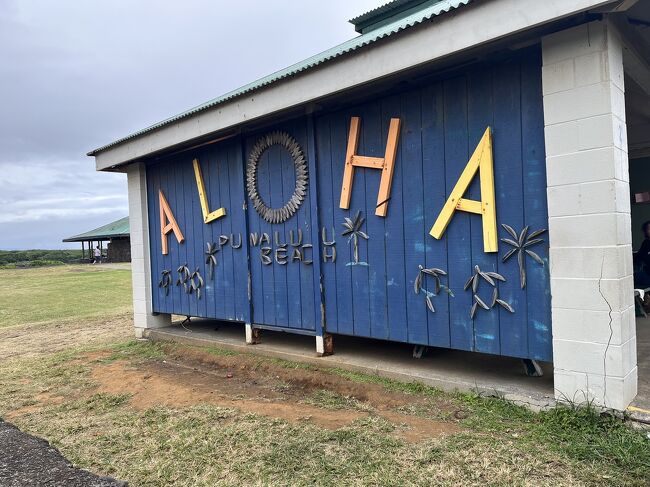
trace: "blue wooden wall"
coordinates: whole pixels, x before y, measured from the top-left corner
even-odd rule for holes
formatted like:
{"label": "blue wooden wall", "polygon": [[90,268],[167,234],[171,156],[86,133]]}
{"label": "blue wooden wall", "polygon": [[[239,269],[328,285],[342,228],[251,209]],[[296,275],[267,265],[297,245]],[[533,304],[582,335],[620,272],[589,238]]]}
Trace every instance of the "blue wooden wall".
{"label": "blue wooden wall", "polygon": [[[243,184],[243,166],[240,140],[234,140],[188,153],[172,156],[147,166],[147,177],[152,275],[153,308],[156,312],[239,321],[249,321],[247,242],[245,205],[246,199]],[[185,237],[185,243],[179,244],[172,233],[168,235],[169,254],[162,256],[160,230],[159,203],[158,192],[161,188]],[[203,223],[203,219],[192,162],[195,157],[200,162],[211,211],[225,206],[228,215],[207,225]],[[185,262],[192,272],[198,267],[205,283],[200,300],[195,293],[189,294],[176,284],[178,276],[176,269]],[[213,280],[209,280],[205,254],[207,242],[219,244],[221,235],[234,238],[234,247],[239,245],[240,234],[242,241],[241,248],[235,249],[231,243],[224,244],[216,254],[217,261]],[[161,273],[164,269],[172,271],[173,285],[167,296],[159,284]]]}
{"label": "blue wooden wall", "polygon": [[[269,126],[265,130],[162,160],[147,167],[155,311],[251,322],[318,334],[323,324],[327,332],[551,361],[552,355],[547,239],[533,248],[545,261],[544,267],[526,258],[527,286],[521,290],[516,256],[504,264],[501,257],[511,248],[500,242],[498,254],[484,254],[481,217],[457,211],[441,241],[428,234],[450,192],[488,125],[492,127],[497,213],[500,237],[509,237],[499,224],[506,223],[518,231],[528,225],[531,231],[548,227],[541,82],[540,49],[531,49],[526,55],[475,67],[434,82],[340,110]],[[251,206],[245,211],[245,158],[257,138],[273,130],[287,131],[298,141],[311,163],[309,193],[299,212],[284,224],[272,225],[263,221]],[[356,168],[349,211],[338,208],[350,120],[352,116],[361,117],[359,155],[383,157],[391,117],[399,117],[402,125],[387,217],[374,216],[381,170]],[[218,253],[219,265],[214,281],[207,284],[201,301],[175,287],[167,297],[158,286],[160,271],[186,263],[208,276],[203,253],[207,242],[230,233],[241,234],[245,244],[238,251],[227,247]],[[259,166],[260,194],[272,207],[280,207],[293,192],[295,177],[290,154],[277,147],[266,152]],[[286,265],[261,263],[260,245],[250,245],[249,233],[268,234],[275,252],[277,231],[280,244],[289,242],[289,231],[301,228],[305,243],[313,244],[312,258],[317,265],[289,261]],[[480,308],[471,320],[472,292],[462,290],[475,266],[504,275],[506,281],[498,284],[499,297],[514,307],[514,314],[499,306],[487,311]],[[187,240],[179,245],[170,233],[170,255],[161,256],[157,190],[162,187]],[[426,307],[424,295],[413,292],[418,266],[443,268],[448,274],[442,281],[454,294],[442,293],[432,298],[435,313]],[[196,156],[201,161],[211,207],[226,206],[229,215],[208,225],[203,224],[191,161]],[[360,263],[354,263],[352,243],[342,236],[344,217],[353,218],[358,210],[366,219],[363,230],[370,238],[359,242]],[[325,247],[319,233],[325,228],[327,240],[336,240],[336,261],[323,262],[323,252],[331,253],[333,247]],[[477,177],[465,197],[481,199]],[[492,288],[483,283],[478,295],[490,302]],[[426,277],[423,287],[431,289],[434,281]],[[252,300],[248,300],[248,272]],[[319,293],[319,266],[323,292]]]}

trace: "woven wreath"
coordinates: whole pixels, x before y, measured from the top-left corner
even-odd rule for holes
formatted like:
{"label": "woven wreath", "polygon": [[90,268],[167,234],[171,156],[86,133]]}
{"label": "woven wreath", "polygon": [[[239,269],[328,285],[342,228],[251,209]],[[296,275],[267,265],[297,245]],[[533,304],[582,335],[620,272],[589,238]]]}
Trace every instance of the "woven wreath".
{"label": "woven wreath", "polygon": [[[261,217],[268,222],[274,224],[285,222],[294,215],[304,200],[306,195],[308,180],[308,169],[307,162],[302,149],[296,140],[286,132],[274,131],[260,138],[250,151],[247,164],[247,191],[254,208]],[[267,149],[274,145],[279,145],[289,152],[293,160],[296,179],[294,192],[285,205],[279,208],[270,208],[259,195],[258,178],[258,168],[261,157]]]}

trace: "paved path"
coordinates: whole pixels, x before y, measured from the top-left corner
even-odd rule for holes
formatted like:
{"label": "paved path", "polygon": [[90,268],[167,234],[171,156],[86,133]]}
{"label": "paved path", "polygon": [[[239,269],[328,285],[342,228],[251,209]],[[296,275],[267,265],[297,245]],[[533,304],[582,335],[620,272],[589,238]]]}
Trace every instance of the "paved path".
{"label": "paved path", "polygon": [[128,483],[105,477],[99,477],[87,471],[75,468],[54,448],[44,440],[22,432],[12,425],[0,420],[0,486],[5,487],[125,487]]}

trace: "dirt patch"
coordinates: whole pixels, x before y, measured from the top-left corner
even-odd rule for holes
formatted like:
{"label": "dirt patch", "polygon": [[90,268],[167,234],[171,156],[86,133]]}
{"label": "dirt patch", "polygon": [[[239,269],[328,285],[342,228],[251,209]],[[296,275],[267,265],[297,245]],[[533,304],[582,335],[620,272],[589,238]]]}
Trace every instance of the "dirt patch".
{"label": "dirt patch", "polygon": [[[274,377],[288,384],[284,394],[303,396],[307,393],[323,389],[333,391],[342,396],[349,397],[362,402],[367,402],[380,409],[390,409],[430,402],[431,398],[416,396],[388,390],[381,384],[356,382],[337,375],[325,373],[317,368],[296,368],[284,366],[271,360],[261,359],[257,356],[244,354],[224,355],[214,355],[200,349],[167,344],[163,346],[169,358],[179,363],[224,374],[232,373],[234,377],[251,380],[257,380],[261,377]],[[435,405],[441,410],[453,415],[454,407],[445,400],[441,400]]]}
{"label": "dirt patch", "polygon": [[346,411],[331,411],[308,405],[286,402],[279,383],[271,379],[249,382],[208,373],[196,369],[184,367],[163,362],[155,366],[147,365],[137,369],[130,367],[124,362],[116,362],[106,365],[101,365],[93,368],[92,377],[99,384],[98,392],[113,394],[131,394],[130,404],[135,408],[143,410],[158,405],[173,407],[187,407],[201,403],[236,408],[243,411],[286,420],[291,422],[310,421],[324,428],[335,429],[342,427],[363,416],[361,413]]}
{"label": "dirt patch", "polygon": [[[339,377],[330,377],[321,372],[264,365],[257,361],[251,364],[248,356],[207,357],[200,351],[186,350],[191,357],[181,362],[160,361],[139,364],[137,368],[124,361],[94,365],[91,378],[98,383],[97,392],[112,394],[130,394],[130,406],[142,410],[158,405],[179,408],[200,404],[209,404],[294,422],[306,421],[331,430],[342,428],[361,418],[373,415],[381,416],[396,426],[395,434],[409,442],[415,442],[458,432],[461,428],[454,422],[434,421],[393,411],[392,408],[416,402],[421,399],[387,391],[379,385],[355,383]],[[349,408],[328,409],[304,403],[304,398],[311,392],[324,389],[364,402],[368,410]]]}

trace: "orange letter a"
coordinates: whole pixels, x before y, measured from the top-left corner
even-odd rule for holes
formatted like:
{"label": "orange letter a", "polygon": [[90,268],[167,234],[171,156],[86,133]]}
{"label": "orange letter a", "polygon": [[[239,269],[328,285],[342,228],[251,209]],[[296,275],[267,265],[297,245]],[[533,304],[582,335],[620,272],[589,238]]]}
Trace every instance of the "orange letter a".
{"label": "orange letter a", "polygon": [[162,252],[163,256],[168,254],[168,244],[167,235],[173,231],[176,238],[179,243],[184,242],[184,237],[179,227],[172,211],[161,189],[159,191],[160,217]]}

